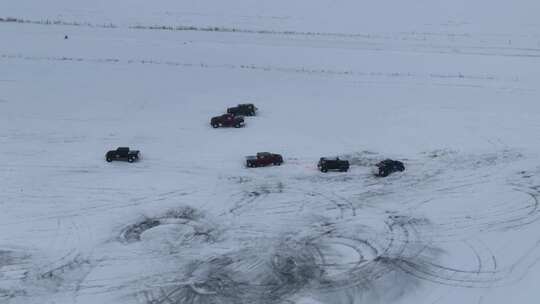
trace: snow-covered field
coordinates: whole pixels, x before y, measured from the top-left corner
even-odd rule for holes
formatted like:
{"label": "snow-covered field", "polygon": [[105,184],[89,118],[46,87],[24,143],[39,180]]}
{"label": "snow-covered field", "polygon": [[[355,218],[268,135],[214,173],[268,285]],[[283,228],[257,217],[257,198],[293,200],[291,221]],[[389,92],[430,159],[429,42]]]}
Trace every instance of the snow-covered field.
{"label": "snow-covered field", "polygon": [[[538,1],[441,1],[282,1],[141,1],[49,1],[0,1],[0,303],[135,303],[240,304],[477,303],[481,304],[538,303],[540,276],[540,91],[540,26]],[[261,111],[242,129],[211,129],[209,118],[240,102],[254,102]],[[243,167],[244,156],[264,151],[284,154],[284,166],[253,169]],[[103,153],[120,145],[142,150],[143,159],[139,163],[105,162]],[[373,164],[388,157],[404,160],[408,170],[384,179],[372,177]],[[350,160],[353,167],[346,173],[319,173],[315,167],[319,157],[337,155]]]}

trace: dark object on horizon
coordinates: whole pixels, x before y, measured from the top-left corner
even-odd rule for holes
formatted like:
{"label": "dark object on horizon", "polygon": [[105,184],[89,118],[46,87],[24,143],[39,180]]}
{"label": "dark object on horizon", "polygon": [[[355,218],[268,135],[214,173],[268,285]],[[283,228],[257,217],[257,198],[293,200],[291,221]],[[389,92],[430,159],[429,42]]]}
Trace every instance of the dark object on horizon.
{"label": "dark object on horizon", "polygon": [[244,126],[244,118],[241,116],[235,116],[232,114],[222,114],[224,115],[213,117],[210,122],[210,123],[213,128],[224,127],[232,127],[239,128]]}
{"label": "dark object on horizon", "polygon": [[114,160],[122,160],[127,161],[131,163],[135,161],[139,160],[140,152],[141,151],[135,150],[130,150],[130,148],[126,147],[120,147],[115,150],[108,151],[106,154],[106,160],[107,162],[111,162]]}
{"label": "dark object on horizon", "polygon": [[283,157],[279,154],[275,154],[267,152],[260,152],[253,156],[247,156],[246,159],[246,166],[251,168],[252,167],[258,167],[271,165],[275,165],[280,166],[283,162]]}
{"label": "dark object on horizon", "polygon": [[236,116],[240,115],[245,116],[255,116],[258,109],[252,104],[240,104],[235,107],[232,107],[227,109],[227,113],[232,114]]}
{"label": "dark object on horizon", "polygon": [[64,38],[66,41],[68,39],[68,35],[65,35]]}
{"label": "dark object on horizon", "polygon": [[338,158],[340,157],[322,157],[319,161],[317,166],[320,171],[325,173],[329,171],[330,170],[337,170],[343,172],[347,172],[350,167],[349,161],[347,160],[342,160]]}
{"label": "dark object on horizon", "polygon": [[378,168],[378,173],[377,171],[376,176],[382,177],[386,177],[392,173],[397,172],[401,172],[405,170],[405,166],[404,166],[403,162],[389,159],[387,159],[375,164]]}

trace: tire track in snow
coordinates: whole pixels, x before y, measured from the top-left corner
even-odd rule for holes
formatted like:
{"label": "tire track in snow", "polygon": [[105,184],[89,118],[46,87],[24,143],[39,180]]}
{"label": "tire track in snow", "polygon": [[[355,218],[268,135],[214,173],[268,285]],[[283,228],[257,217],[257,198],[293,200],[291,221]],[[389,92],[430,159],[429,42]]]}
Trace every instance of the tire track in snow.
{"label": "tire track in snow", "polygon": [[[536,58],[540,57],[540,48],[535,47],[516,47],[508,46],[508,41],[514,38],[524,38],[536,42],[533,36],[523,35],[518,36],[495,34],[479,34],[444,32],[440,33],[432,32],[407,32],[385,33],[349,33],[285,30],[281,31],[265,29],[260,30],[217,26],[171,25],[134,25],[120,26],[113,23],[95,23],[79,21],[71,21],[56,19],[35,20],[13,17],[0,17],[0,23],[10,23],[49,26],[65,26],[104,29],[113,29],[122,28],[134,30],[182,32],[207,32],[229,34],[265,35],[292,37],[313,37],[330,38],[336,40],[332,42],[356,40],[368,43],[363,49],[375,51],[388,50],[394,50],[410,52],[433,53],[460,55],[503,56]],[[495,44],[492,46],[486,46],[487,42]]]}
{"label": "tire track in snow", "polygon": [[[163,251],[147,252],[152,248],[143,248],[141,252],[151,253],[155,259],[183,259],[176,269],[169,269],[146,278],[124,279],[120,283],[95,280],[82,284],[84,291],[113,292],[141,287],[136,293],[141,302],[150,304],[161,303],[189,303],[193,304],[232,303],[280,303],[304,290],[318,299],[351,294],[355,297],[368,293],[377,293],[391,286],[391,291],[406,289],[422,282],[427,282],[455,287],[486,288],[510,283],[539,258],[537,247],[510,265],[500,267],[495,253],[475,239],[459,240],[485,223],[466,218],[467,212],[452,214],[448,222],[461,221],[467,229],[450,231],[453,236],[445,239],[443,233],[448,229],[437,222],[413,215],[415,210],[409,210],[411,202],[388,213],[376,212],[360,217],[367,209],[356,203],[363,179],[358,175],[345,180],[326,178],[283,179],[283,191],[294,198],[302,196],[304,200],[293,201],[290,209],[271,199],[275,189],[253,178],[247,183],[241,183],[240,192],[230,191],[235,199],[255,191],[270,190],[266,196],[256,195],[260,199],[243,206],[228,216],[236,218],[224,229],[225,239],[212,244],[203,239],[200,245],[213,254],[199,258],[192,253],[197,250],[182,242],[176,242],[177,254],[173,255]],[[497,185],[507,171],[491,177],[485,171],[496,173],[497,169],[513,163],[515,153],[493,155],[457,157],[435,160],[425,168],[429,170],[461,160],[459,166],[449,166],[433,177],[425,179],[421,171],[416,177],[408,173],[391,180],[379,180],[365,181],[381,186],[382,190],[373,196],[361,196],[366,200],[375,200],[382,205],[376,211],[384,210],[396,195],[402,195],[410,189],[419,189],[408,195],[415,196],[428,188],[443,196],[461,192],[464,196],[468,196],[465,180],[488,179]],[[280,231],[261,225],[254,225],[259,219],[245,220],[252,214],[263,213],[272,208],[297,211],[290,217],[296,217],[297,222]],[[450,265],[440,262],[441,250],[437,247],[444,241],[459,243],[469,250],[462,256],[471,259],[472,265]],[[515,215],[504,208],[517,209],[516,214],[533,219],[537,214],[537,203],[533,199],[527,208],[501,204],[499,209],[487,211],[483,215],[486,222],[503,219],[512,220]],[[149,233],[147,238],[140,237],[158,226],[138,225],[144,221],[127,226],[122,235],[127,239],[126,248],[140,242],[153,241],[159,243],[161,236]],[[519,177],[512,189],[525,189],[530,193],[536,186],[534,171]],[[334,188],[327,193],[313,190],[322,184],[329,185],[338,182],[351,186]],[[307,215],[323,211],[326,219],[306,219]],[[326,212],[325,206],[330,206],[338,204],[340,215]],[[61,276],[68,277],[62,273],[71,266],[67,265],[52,269]],[[303,203],[311,204],[309,210],[299,208]],[[248,236],[244,232],[256,229],[261,230]],[[159,221],[167,216],[149,217]],[[121,252],[117,263],[124,262]],[[282,217],[273,213],[277,220]],[[470,170],[480,172],[473,175]],[[474,189],[478,184],[470,183]],[[403,216],[401,210],[408,210]],[[112,256],[108,263],[114,263]]]}
{"label": "tire track in snow", "polygon": [[150,59],[133,59],[111,58],[93,58],[62,56],[38,56],[18,54],[1,54],[0,59],[12,59],[34,61],[52,61],[82,63],[120,64],[156,65],[187,68],[222,69],[273,72],[313,75],[360,77],[376,77],[394,79],[415,79],[419,78],[428,79],[445,79],[496,82],[503,81],[498,76],[490,75],[443,74],[436,73],[422,74],[418,74],[407,72],[386,72],[345,70],[320,68],[267,66],[252,64],[208,64],[203,62],[195,63],[168,60]]}

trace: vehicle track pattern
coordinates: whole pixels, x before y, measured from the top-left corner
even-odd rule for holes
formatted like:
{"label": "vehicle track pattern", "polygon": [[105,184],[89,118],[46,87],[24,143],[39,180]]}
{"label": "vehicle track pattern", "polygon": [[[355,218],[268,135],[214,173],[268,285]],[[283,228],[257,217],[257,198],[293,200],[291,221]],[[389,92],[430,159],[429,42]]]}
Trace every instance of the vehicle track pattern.
{"label": "vehicle track pattern", "polygon": [[203,223],[203,215],[197,210],[191,207],[184,207],[168,211],[164,215],[156,217],[146,217],[134,224],[125,227],[121,232],[119,238],[120,242],[127,244],[140,241],[143,234],[148,231],[162,225],[176,225],[189,227],[190,232],[186,232],[183,238],[184,242],[190,242],[198,239],[202,242],[214,242],[217,236],[215,235],[216,231],[206,223]]}
{"label": "vehicle track pattern", "polygon": [[[527,155],[507,150],[485,155],[470,155],[449,151],[435,151],[407,161],[411,169],[384,179],[369,177],[368,169],[379,159],[377,153],[357,154],[351,174],[345,180],[332,176],[300,176],[296,174],[278,178],[265,175],[251,175],[247,177],[227,177],[223,190],[232,195],[221,212],[208,220],[207,212],[187,206],[179,207],[155,216],[148,216],[122,228],[115,239],[122,248],[137,248],[130,255],[134,260],[143,255],[178,266],[137,278],[125,278],[116,286],[107,287],[98,280],[84,281],[94,268],[120,262],[126,257],[96,259],[68,251],[61,260],[22,267],[38,269],[24,272],[19,281],[26,289],[0,288],[2,299],[20,299],[24,294],[41,290],[77,294],[79,290],[101,292],[132,290],[139,302],[147,304],[168,303],[206,304],[221,303],[293,303],[297,295],[306,294],[322,303],[347,303],[357,300],[389,302],[416,288],[430,284],[449,286],[453,288],[487,288],[507,285],[520,279],[540,258],[540,240],[533,242],[528,250],[515,261],[504,260],[482,239],[484,234],[513,231],[535,225],[540,217],[538,198],[540,194],[540,168],[521,169],[528,160]],[[467,199],[485,185],[495,185],[505,196],[490,203],[486,210],[456,209],[444,214],[422,215],[423,206],[429,206],[444,198]],[[445,262],[444,256],[460,254],[467,264]],[[0,263],[9,264],[14,261],[11,254],[1,252]],[[159,236],[167,226],[179,228],[167,230],[174,235],[168,240]],[[165,241],[170,242],[168,250],[153,246]],[[447,252],[450,247],[461,247],[459,253]],[[198,256],[200,248],[205,248],[206,254]]]}

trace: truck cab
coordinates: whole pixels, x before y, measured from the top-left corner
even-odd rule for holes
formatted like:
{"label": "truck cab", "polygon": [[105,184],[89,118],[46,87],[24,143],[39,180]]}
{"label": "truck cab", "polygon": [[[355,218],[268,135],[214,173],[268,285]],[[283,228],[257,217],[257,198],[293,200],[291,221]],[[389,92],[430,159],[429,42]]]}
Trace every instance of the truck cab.
{"label": "truck cab", "polygon": [[403,162],[395,160],[390,159],[386,159],[376,164],[377,170],[376,176],[381,177],[386,177],[391,174],[395,172],[402,172],[405,170],[405,166]]}
{"label": "truck cab", "polygon": [[140,152],[137,150],[132,150],[131,151],[129,147],[120,147],[115,150],[111,150],[106,153],[106,160],[107,162],[111,162],[114,160],[123,160],[127,161],[131,163],[135,161],[139,160]]}
{"label": "truck cab", "polygon": [[241,116],[237,116],[227,113],[229,114],[224,114],[220,116],[213,117],[210,122],[210,123],[213,128],[224,127],[232,127],[239,128],[244,126],[244,118]]}
{"label": "truck cab", "polygon": [[256,105],[249,103],[245,103],[247,104],[239,104],[235,107],[231,107],[227,109],[227,113],[232,114],[236,116],[240,115],[245,116],[254,116],[256,115],[257,107],[254,106]]}
{"label": "truck cab", "polygon": [[338,157],[321,157],[317,165],[318,169],[322,172],[326,173],[330,170],[336,170],[341,172],[345,172],[349,170],[350,165],[348,160],[342,160]]}
{"label": "truck cab", "polygon": [[276,154],[267,152],[260,152],[253,156],[247,156],[246,159],[246,166],[249,167],[258,167],[271,165],[275,165],[280,166],[283,162],[283,158],[280,154]]}

